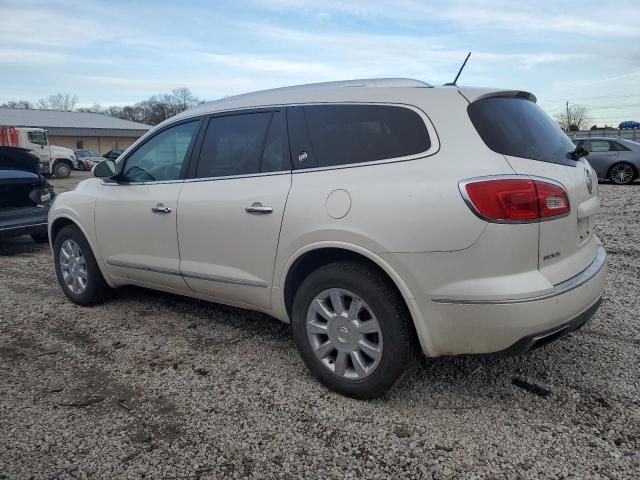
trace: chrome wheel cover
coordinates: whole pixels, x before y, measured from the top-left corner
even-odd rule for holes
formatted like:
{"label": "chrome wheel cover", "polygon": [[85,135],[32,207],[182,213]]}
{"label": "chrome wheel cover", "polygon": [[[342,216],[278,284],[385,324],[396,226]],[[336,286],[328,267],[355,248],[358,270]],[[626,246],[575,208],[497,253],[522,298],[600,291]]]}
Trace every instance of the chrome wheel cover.
{"label": "chrome wheel cover", "polygon": [[610,176],[613,181],[618,184],[624,184],[628,183],[632,180],[634,172],[632,166],[625,164],[620,164],[614,166],[611,171],[611,175]]}
{"label": "chrome wheel cover", "polygon": [[67,239],[61,245],[59,253],[59,264],[64,283],[68,290],[75,294],[80,294],[84,292],[87,286],[88,275],[86,261],[85,257],[78,243],[71,239]]}
{"label": "chrome wheel cover", "polygon": [[359,380],[372,374],[378,366],[382,357],[383,341],[380,325],[373,311],[365,302],[352,292],[338,287],[321,291],[312,301],[309,307],[306,320],[307,335],[313,352],[323,365],[334,374],[347,380]]}

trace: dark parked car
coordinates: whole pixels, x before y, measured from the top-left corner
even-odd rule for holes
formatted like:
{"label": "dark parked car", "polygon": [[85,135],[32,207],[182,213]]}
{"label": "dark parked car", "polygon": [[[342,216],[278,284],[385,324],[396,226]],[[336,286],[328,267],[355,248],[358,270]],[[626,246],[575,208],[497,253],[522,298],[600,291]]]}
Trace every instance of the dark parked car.
{"label": "dark parked car", "polygon": [[640,169],[640,144],[632,141],[620,138],[598,137],[592,137],[588,138],[580,138],[572,140],[577,147],[581,147],[589,152],[587,159],[590,164],[596,172],[599,179],[608,179],[617,184],[628,184],[635,180],[638,176]]}
{"label": "dark parked car", "polygon": [[0,146],[0,238],[22,235],[31,235],[36,242],[47,242],[47,220],[49,208],[53,201],[55,194],[52,187],[41,174],[38,167],[39,163],[38,157],[34,155],[28,150],[20,148]]}
{"label": "dark parked car", "polygon": [[112,149],[103,155],[103,157],[108,159],[115,160],[125,151],[122,149]]}

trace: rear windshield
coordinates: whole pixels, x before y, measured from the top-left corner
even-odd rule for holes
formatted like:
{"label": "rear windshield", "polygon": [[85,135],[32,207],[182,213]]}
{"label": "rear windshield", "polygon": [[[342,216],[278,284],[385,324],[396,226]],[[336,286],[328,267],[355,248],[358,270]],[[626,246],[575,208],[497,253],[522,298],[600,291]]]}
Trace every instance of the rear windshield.
{"label": "rear windshield", "polygon": [[467,109],[471,120],[482,139],[490,149],[500,154],[566,165],[575,166],[576,162],[568,157],[568,153],[575,149],[573,143],[553,120],[534,102],[526,99],[515,97],[491,97],[471,103]]}

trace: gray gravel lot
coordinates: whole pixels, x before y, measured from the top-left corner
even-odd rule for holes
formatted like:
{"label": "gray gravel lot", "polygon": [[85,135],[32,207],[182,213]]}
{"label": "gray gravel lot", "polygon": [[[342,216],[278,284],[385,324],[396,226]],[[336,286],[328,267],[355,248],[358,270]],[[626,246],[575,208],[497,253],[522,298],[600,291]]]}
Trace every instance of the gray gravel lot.
{"label": "gray gravel lot", "polygon": [[[288,326],[266,316],[138,288],[121,289],[113,300],[95,308],[82,308],[69,303],[57,286],[48,247],[32,243],[28,237],[0,242],[0,478],[428,478],[611,478],[640,478],[640,222],[640,184],[622,187],[601,184],[603,204],[598,231],[609,252],[609,284],[600,310],[587,327],[547,347],[516,358],[447,358],[423,360],[409,380],[382,399],[370,402],[351,400],[329,392],[309,376],[295,349]],[[86,174],[75,173],[70,180],[53,182],[60,192]],[[513,383],[515,378],[529,383],[528,389]]]}

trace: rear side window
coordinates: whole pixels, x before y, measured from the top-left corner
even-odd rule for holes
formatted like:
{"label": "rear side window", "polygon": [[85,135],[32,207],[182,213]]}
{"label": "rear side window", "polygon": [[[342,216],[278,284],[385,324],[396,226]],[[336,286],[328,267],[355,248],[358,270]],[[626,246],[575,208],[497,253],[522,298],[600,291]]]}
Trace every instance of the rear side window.
{"label": "rear side window", "polygon": [[204,178],[253,174],[257,173],[290,170],[289,162],[285,147],[286,143],[281,112],[260,112],[254,113],[233,115],[210,118],[203,141],[196,173],[197,178]]}
{"label": "rear side window", "polygon": [[630,149],[618,142],[612,141],[610,142],[611,146],[611,150],[614,151],[629,151]]}
{"label": "rear side window", "polygon": [[472,102],[468,108],[468,113],[475,128],[487,146],[492,150],[500,154],[566,165],[575,166],[576,162],[570,159],[567,154],[576,148],[571,141],[555,122],[535,103],[527,99],[515,97],[492,97]]}
{"label": "rear side window", "polygon": [[[432,146],[425,123],[417,113],[407,108],[394,106],[364,105],[318,105],[314,106],[301,107],[307,120],[308,130],[318,166],[327,166],[342,165],[409,156],[427,151]],[[298,152],[294,152],[294,159],[298,158]]]}

